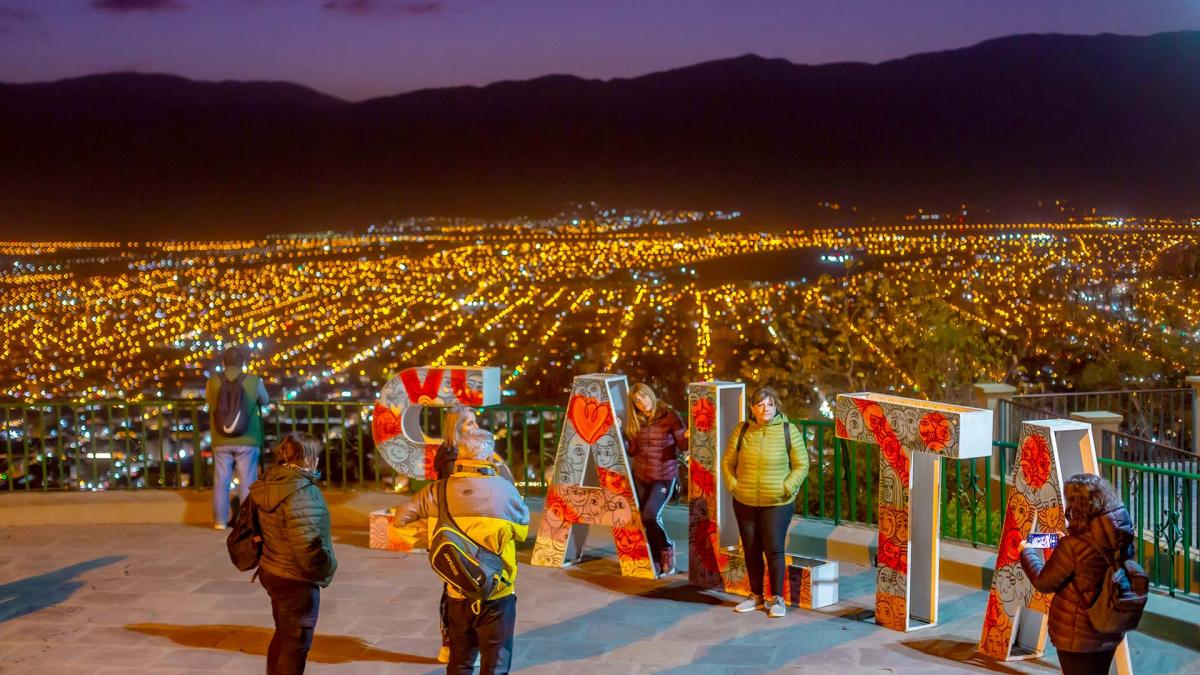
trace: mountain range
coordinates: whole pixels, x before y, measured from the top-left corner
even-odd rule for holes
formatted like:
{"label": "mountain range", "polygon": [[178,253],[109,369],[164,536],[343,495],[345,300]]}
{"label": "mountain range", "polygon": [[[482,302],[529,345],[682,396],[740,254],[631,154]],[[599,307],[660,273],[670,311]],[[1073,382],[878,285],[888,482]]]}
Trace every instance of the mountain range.
{"label": "mountain range", "polygon": [[[908,211],[985,206],[997,217],[1021,217],[1038,202],[1059,199],[1115,212],[1176,213],[1200,210],[1200,31],[1144,36],[1022,35],[875,64],[845,63],[811,66],[751,55],[624,79],[595,80],[559,75],[473,87],[432,89],[350,103],[295,84],[272,82],[199,82],[168,75],[115,73],[33,84],[0,84],[0,232],[7,238],[97,237],[142,239],[227,237],[300,230],[361,228],[394,217],[417,215],[510,215],[554,212],[571,202],[594,200],[611,206],[742,210],[766,222],[890,219]],[[827,200],[856,207],[833,214],[816,206]]]}

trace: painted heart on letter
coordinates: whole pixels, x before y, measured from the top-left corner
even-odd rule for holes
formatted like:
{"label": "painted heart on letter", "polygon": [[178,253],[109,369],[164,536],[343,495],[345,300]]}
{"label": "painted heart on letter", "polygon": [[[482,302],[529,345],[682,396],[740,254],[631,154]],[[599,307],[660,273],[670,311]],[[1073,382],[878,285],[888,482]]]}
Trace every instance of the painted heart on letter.
{"label": "painted heart on letter", "polygon": [[608,405],[600,402],[593,398],[576,394],[572,396],[568,404],[567,417],[581,438],[591,446],[612,427],[612,417]]}

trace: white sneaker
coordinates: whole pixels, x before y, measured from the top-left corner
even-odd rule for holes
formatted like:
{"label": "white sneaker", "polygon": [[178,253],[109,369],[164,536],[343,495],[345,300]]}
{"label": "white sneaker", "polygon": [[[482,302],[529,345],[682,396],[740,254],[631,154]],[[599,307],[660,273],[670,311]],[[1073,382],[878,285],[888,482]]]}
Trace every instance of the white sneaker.
{"label": "white sneaker", "polygon": [[732,610],[739,613],[745,613],[761,609],[765,606],[762,596],[757,596],[753,595],[738,604]]}
{"label": "white sneaker", "polygon": [[768,616],[771,618],[783,618],[786,614],[786,606],[782,597],[775,595],[770,605]]}

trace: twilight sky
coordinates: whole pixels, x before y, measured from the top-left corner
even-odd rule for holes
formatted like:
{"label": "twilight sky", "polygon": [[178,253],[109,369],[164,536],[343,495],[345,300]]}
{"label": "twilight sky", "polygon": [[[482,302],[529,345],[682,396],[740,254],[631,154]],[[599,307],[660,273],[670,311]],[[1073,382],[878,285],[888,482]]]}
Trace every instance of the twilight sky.
{"label": "twilight sky", "polygon": [[111,71],[164,72],[197,79],[288,80],[351,100],[432,87],[483,83],[561,73],[600,78],[624,77],[752,52],[803,64],[849,60],[877,62],[914,53],[967,46],[989,38],[1028,32],[1149,34],[1164,31],[1200,29],[1200,0],[392,0],[0,0],[0,82],[33,82]]}

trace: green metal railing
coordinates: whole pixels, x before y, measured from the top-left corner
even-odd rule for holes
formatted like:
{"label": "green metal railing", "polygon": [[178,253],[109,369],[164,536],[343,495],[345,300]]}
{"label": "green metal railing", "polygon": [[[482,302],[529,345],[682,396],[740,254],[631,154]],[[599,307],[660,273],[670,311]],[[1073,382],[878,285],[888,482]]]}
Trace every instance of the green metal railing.
{"label": "green metal railing", "polygon": [[[213,465],[208,413],[203,400],[58,402],[30,404],[0,403],[0,493],[22,491],[104,490],[205,488],[213,485]],[[346,489],[390,489],[396,485],[396,473],[377,458],[370,428],[374,403],[357,401],[275,402],[264,408],[263,427],[267,448],[260,460],[265,466],[273,462],[269,449],[290,431],[306,431],[323,441],[324,450],[321,466],[325,486]],[[563,415],[561,408],[546,406],[494,406],[480,411],[480,425],[497,433],[499,450],[508,460],[524,494],[544,494],[546,469],[552,464]],[[434,434],[440,427],[441,411],[427,407],[424,426]]]}
{"label": "green metal railing", "polygon": [[1173,596],[1200,602],[1200,554],[1196,549],[1200,523],[1196,499],[1200,491],[1200,474],[1101,458],[1101,473],[1117,488],[1133,519],[1136,532],[1140,534],[1135,541],[1135,552],[1138,562],[1147,570],[1152,584]]}
{"label": "green metal railing", "polygon": [[[115,401],[0,404],[0,493],[23,491],[145,489],[201,489],[212,485],[213,473],[207,411],[202,400],[135,402]],[[1196,548],[1200,535],[1197,501],[1200,473],[1102,456],[1101,470],[1121,493],[1141,535],[1136,546],[1139,561],[1146,567],[1156,587],[1176,596],[1200,601],[1200,565]],[[333,489],[394,489],[399,481],[394,471],[377,459],[370,426],[374,403],[357,401],[279,402],[264,410],[264,432],[268,448],[289,431],[307,431],[324,442],[323,483]],[[810,473],[795,507],[798,515],[841,523],[877,526],[878,446],[836,440],[831,420],[800,420],[799,424],[810,455]],[[988,548],[999,543],[1008,491],[1008,469],[1013,463],[1016,443],[995,441],[992,456],[967,460],[942,459],[941,528],[942,537]],[[552,406],[496,406],[480,410],[480,425],[497,434],[497,450],[506,457],[523,495],[544,495],[564,417],[564,408]],[[423,423],[430,434],[439,434],[441,411],[427,407]],[[268,450],[261,459],[265,465],[273,461]]]}

